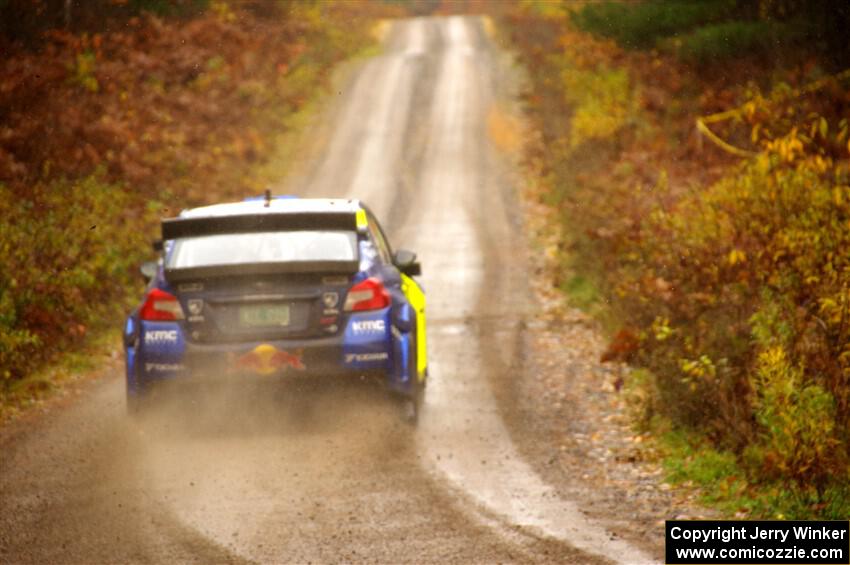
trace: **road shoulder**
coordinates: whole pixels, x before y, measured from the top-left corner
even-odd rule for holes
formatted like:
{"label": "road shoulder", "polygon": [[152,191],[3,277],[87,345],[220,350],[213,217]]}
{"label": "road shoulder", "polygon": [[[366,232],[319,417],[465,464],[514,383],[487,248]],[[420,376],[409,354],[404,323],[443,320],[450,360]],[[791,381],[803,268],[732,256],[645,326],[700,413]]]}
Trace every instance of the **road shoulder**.
{"label": "road shoulder", "polygon": [[506,419],[517,447],[539,475],[565,498],[576,502],[584,515],[605,526],[612,539],[621,538],[662,559],[664,547],[664,523],[665,519],[712,518],[715,513],[700,506],[695,491],[665,483],[665,472],[648,436],[636,431],[623,385],[630,375],[629,367],[619,363],[599,362],[607,344],[601,327],[591,316],[570,305],[566,296],[556,286],[554,255],[545,251],[557,240],[552,234],[555,211],[545,205],[530,188],[520,195],[531,293],[537,307],[532,309],[522,331],[522,359],[516,363],[521,369],[496,387],[500,409],[508,413]]}
{"label": "road shoulder", "polygon": [[648,436],[635,431],[623,385],[629,377],[629,368],[624,364],[599,362],[607,343],[601,326],[589,315],[570,304],[566,295],[557,287],[559,211],[547,203],[531,178],[523,177],[521,164],[522,146],[529,133],[518,104],[520,96],[516,88],[523,83],[518,66],[501,60],[498,99],[488,122],[492,146],[503,156],[504,169],[499,176],[506,186],[523,187],[507,198],[517,202],[515,224],[518,240],[515,247],[524,256],[513,259],[528,275],[526,286],[530,306],[520,326],[519,358],[512,364],[514,371],[489,373],[497,402],[515,446],[533,469],[565,499],[573,501],[587,518],[604,526],[611,540],[621,539],[663,560],[664,540],[664,520],[676,518],[711,518],[716,514],[698,505],[695,491],[666,484],[660,459],[653,450]]}

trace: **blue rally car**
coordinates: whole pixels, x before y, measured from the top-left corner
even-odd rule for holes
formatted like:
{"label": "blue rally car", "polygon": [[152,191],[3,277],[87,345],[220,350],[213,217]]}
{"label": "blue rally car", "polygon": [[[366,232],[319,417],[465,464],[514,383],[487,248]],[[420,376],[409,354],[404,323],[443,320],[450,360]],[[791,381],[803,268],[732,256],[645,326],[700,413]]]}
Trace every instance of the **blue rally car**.
{"label": "blue rally car", "polygon": [[258,377],[281,378],[301,374],[319,377],[332,374],[379,375],[388,389],[404,400],[407,416],[415,420],[421,402],[427,371],[424,292],[413,278],[421,273],[415,254],[404,250],[393,252],[378,222],[368,208],[357,200],[266,197],[185,210],[176,218],[162,220],[162,240],[155,243],[161,259],[142,265],[142,272],[149,282],[143,301],[126,320],[124,335],[128,410],[134,412],[150,389],[164,381],[204,382],[225,375],[230,379]]}

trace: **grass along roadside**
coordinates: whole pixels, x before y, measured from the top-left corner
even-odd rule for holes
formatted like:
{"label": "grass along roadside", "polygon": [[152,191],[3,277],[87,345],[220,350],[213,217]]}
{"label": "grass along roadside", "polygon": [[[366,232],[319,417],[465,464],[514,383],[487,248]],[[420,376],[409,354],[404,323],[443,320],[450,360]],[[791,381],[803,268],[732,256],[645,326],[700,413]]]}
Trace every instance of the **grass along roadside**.
{"label": "grass along roadside", "polygon": [[[734,63],[754,79],[750,84],[700,70],[701,61],[678,62],[675,55],[651,49],[625,50],[614,41],[592,37],[574,28],[567,10],[540,9],[529,1],[507,15],[503,22],[531,78],[525,104],[538,138],[527,147],[526,162],[529,177],[542,187],[541,201],[551,209],[561,235],[550,251],[562,259],[554,284],[605,321],[613,337],[603,359],[626,361],[637,367],[623,389],[634,402],[636,424],[654,433],[657,452],[666,459],[670,481],[701,487],[706,501],[734,514],[756,517],[822,518],[847,516],[848,504],[846,393],[845,310],[848,269],[842,254],[848,218],[847,125],[839,113],[847,93],[837,83],[818,96],[787,96],[823,74],[815,48],[804,64],[760,70],[760,56]],[[694,118],[740,106],[740,119],[722,135],[754,148],[758,156],[744,161],[711,149],[701,149],[693,133]],[[622,4],[615,9],[630,10],[642,5]]]}
{"label": "grass along roadside", "polygon": [[119,327],[99,329],[91,334],[77,347],[59,354],[50,362],[8,386],[0,397],[0,428],[10,423],[47,410],[52,406],[64,403],[67,399],[72,398],[88,383],[108,375],[123,374],[123,351],[121,347],[121,331]]}

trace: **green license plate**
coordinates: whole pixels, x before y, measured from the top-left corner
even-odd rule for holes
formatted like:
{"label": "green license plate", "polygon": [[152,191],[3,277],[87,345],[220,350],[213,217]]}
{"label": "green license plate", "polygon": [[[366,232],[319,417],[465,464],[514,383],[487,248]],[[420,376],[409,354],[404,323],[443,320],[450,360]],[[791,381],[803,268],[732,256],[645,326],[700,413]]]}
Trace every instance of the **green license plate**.
{"label": "green license plate", "polygon": [[277,327],[288,326],[290,322],[290,310],[288,305],[251,305],[249,306],[241,306],[239,310],[239,322],[242,327]]}

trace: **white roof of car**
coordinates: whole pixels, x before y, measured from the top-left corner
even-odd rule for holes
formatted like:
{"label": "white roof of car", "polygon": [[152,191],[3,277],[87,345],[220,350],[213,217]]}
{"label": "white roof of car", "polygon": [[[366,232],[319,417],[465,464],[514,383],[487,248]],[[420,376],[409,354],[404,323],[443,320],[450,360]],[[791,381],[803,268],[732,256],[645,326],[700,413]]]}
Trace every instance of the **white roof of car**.
{"label": "white roof of car", "polygon": [[355,213],[362,208],[360,201],[351,199],[302,198],[288,197],[272,197],[267,206],[264,197],[259,198],[238,202],[211,205],[184,210],[180,213],[179,218],[186,218],[216,217],[274,213]]}

